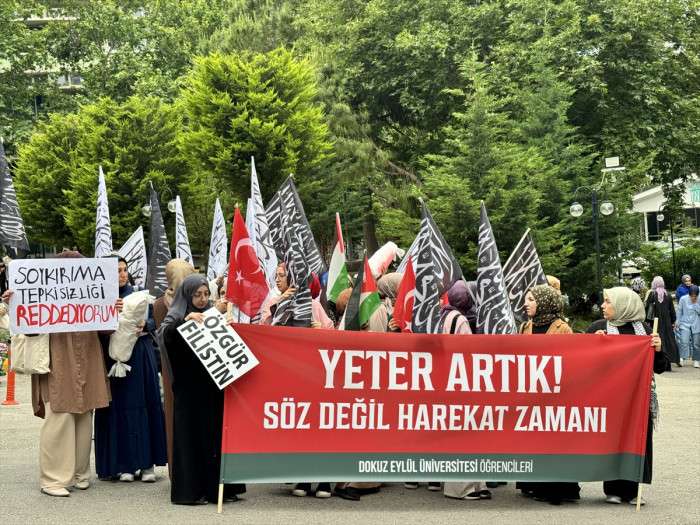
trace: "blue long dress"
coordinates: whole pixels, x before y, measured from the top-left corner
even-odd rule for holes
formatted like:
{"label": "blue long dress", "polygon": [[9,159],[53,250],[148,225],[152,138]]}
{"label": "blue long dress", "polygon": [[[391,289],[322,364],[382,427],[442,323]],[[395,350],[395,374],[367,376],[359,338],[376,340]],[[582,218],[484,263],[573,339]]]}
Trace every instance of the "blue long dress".
{"label": "blue long dress", "polygon": [[[167,463],[166,443],[163,408],[161,402],[156,352],[150,334],[140,336],[135,344],[130,360],[126,363],[132,368],[124,378],[110,377],[110,384],[112,401],[108,407],[96,410],[95,415],[95,461],[98,478],[103,479],[113,478],[122,473],[134,473],[138,470],[151,468],[155,465],[162,466]],[[109,337],[102,338],[107,371],[110,370],[114,362],[108,355]],[[134,291],[130,285],[120,287],[120,297],[126,297]],[[150,309],[145,329],[150,333],[155,327]]]}

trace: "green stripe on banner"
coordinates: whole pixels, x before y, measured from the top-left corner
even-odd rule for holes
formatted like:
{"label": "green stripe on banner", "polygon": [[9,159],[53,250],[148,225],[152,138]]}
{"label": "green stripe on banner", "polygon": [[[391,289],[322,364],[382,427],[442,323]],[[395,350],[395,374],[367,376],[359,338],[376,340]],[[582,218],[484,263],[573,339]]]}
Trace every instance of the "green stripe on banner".
{"label": "green stripe on banner", "polygon": [[463,455],[459,454],[416,454],[342,453],[254,453],[250,454],[222,454],[222,483],[255,483],[323,481],[452,481],[483,480],[506,481],[596,481],[614,479],[638,480],[644,457],[630,453],[592,455],[538,454],[534,455],[512,454]]}

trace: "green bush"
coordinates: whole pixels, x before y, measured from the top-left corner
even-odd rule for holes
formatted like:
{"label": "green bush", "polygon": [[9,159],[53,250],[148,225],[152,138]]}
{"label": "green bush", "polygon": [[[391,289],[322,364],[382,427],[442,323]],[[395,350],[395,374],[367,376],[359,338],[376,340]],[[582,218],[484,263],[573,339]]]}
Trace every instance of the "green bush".
{"label": "green bush", "polygon": [[635,259],[643,277],[650,285],[652,278],[658,275],[662,276],[668,289],[675,289],[678,285],[683,274],[690,274],[695,282],[700,276],[700,239],[690,241],[684,241],[680,244],[676,244],[675,254],[676,268],[674,279],[672,253],[670,249],[665,249],[650,245],[643,245]]}

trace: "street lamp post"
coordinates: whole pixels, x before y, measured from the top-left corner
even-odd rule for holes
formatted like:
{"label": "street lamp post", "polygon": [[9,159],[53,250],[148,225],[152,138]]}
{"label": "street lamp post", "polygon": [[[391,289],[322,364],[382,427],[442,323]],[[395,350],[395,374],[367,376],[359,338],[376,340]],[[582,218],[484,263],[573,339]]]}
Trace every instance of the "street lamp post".
{"label": "street lamp post", "polygon": [[[163,200],[165,192],[169,192],[170,199],[167,204],[167,208],[170,213],[175,213],[176,209],[176,202],[172,195],[172,190],[167,186],[159,193],[159,200]],[[152,212],[150,202],[142,207],[141,210],[142,215],[147,218],[150,218]]]}
{"label": "street lamp post", "polygon": [[[678,282],[676,279],[677,275],[676,270],[675,247],[673,221],[672,211],[669,208],[667,211],[669,215],[670,241],[671,239],[672,265],[672,272],[674,283]],[[662,204],[657,212],[657,220],[660,224],[664,220],[664,216],[662,212],[663,208]]]}
{"label": "street lamp post", "polygon": [[606,200],[599,202],[599,192],[606,182],[606,178],[613,183],[615,182],[614,172],[626,170],[624,166],[620,166],[618,157],[605,158],[605,167],[601,170],[603,175],[600,182],[594,186],[582,186],[575,189],[573,198],[574,202],[570,208],[570,214],[574,217],[578,218],[583,214],[584,208],[581,204],[575,201],[577,194],[581,191],[590,191],[592,210],[592,223],[594,235],[594,246],[596,254],[596,287],[599,294],[602,290],[602,270],[599,225],[599,215],[608,216],[612,214],[615,209],[613,203]]}

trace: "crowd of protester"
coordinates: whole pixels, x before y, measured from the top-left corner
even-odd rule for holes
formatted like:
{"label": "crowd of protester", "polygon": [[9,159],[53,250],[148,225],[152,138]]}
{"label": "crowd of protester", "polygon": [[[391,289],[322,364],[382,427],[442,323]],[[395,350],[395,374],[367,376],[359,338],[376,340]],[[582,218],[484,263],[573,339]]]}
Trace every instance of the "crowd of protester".
{"label": "crowd of protester", "polygon": [[[109,353],[110,333],[89,332],[57,333],[50,334],[51,373],[31,376],[34,414],[44,419],[39,438],[40,491],[50,496],[69,497],[73,488],[87,490],[91,483],[89,466],[94,424],[95,462],[98,480],[108,482],[154,482],[157,478],[154,467],[167,465],[173,504],[199,505],[217,501],[223,405],[223,392],[217,388],[176,328],[190,319],[201,323],[204,311],[214,305],[231,318],[231,307],[224,298],[225,280],[210,283],[187,262],[175,258],[166,267],[168,290],[149,308],[147,317],[140,323],[125,377],[107,377],[114,362]],[[696,368],[700,367],[700,308],[698,288],[686,274],[676,292],[676,305],[660,276],[654,279],[644,301],[632,288],[617,287],[604,290],[601,305],[603,318],[590,324],[585,332],[608,335],[633,334],[650,336],[654,351],[654,372],[658,374],[671,370],[671,362],[682,367],[691,357]],[[519,327],[520,335],[568,334],[573,332],[564,313],[565,302],[558,279],[549,276],[548,283],[531,288],[526,297],[527,320]],[[475,283],[459,280],[450,288],[440,314],[439,333],[466,336],[477,333]],[[311,287],[313,296],[311,329],[342,329],[342,319],[353,289],[343,291],[334,303],[329,303],[317,277]],[[400,331],[392,316],[401,274],[389,272],[379,277],[377,285],[382,303],[362,330],[381,332]],[[315,483],[311,481],[294,485],[290,491],[294,496],[338,497],[356,501],[381,489],[381,483]],[[521,482],[516,485],[525,498],[556,504],[579,500],[580,486],[575,482]],[[481,480],[441,483],[437,481],[428,483],[428,490],[442,491],[446,497],[467,500],[492,499],[491,489],[499,485]],[[277,268],[275,288],[266,299],[258,323],[271,324],[278,303],[296,292],[289,284],[286,266],[282,263]],[[615,504],[623,502],[636,503],[637,482],[610,479],[602,485],[607,502]],[[653,427],[658,411],[653,383],[643,481],[651,483]],[[122,312],[125,299],[135,292],[125,260],[119,259],[119,297],[116,308]],[[246,490],[244,485],[225,485],[224,501],[234,501]],[[65,251],[58,258],[83,257],[76,251]],[[658,335],[651,335],[653,318],[659,318]],[[418,483],[406,482],[405,488],[418,489]],[[4,289],[3,298],[6,302],[13,291]]]}

